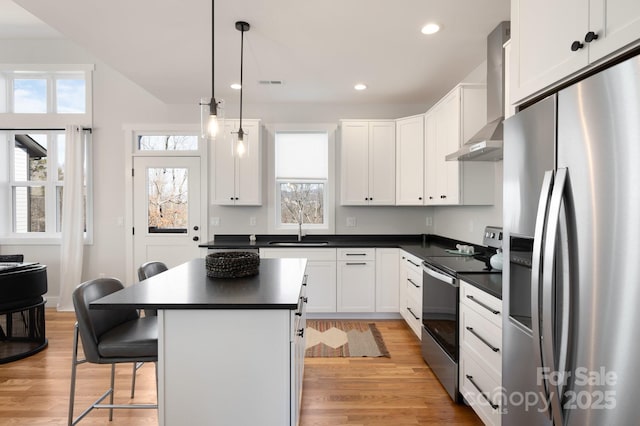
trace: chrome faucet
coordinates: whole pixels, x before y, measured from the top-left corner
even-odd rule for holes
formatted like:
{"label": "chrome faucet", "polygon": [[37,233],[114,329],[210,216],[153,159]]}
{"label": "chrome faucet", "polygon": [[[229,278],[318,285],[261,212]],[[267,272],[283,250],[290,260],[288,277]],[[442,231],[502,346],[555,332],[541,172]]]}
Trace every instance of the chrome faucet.
{"label": "chrome faucet", "polygon": [[298,233],[297,238],[298,236],[298,241],[302,241],[303,233],[302,235],[303,215],[303,205],[302,201],[298,201],[298,205],[299,209],[298,214]]}

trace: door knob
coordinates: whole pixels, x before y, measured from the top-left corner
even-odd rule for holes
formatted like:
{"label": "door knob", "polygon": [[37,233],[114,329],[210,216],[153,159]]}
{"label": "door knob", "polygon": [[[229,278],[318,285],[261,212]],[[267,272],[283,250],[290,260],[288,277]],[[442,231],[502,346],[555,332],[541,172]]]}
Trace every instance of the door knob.
{"label": "door knob", "polygon": [[579,41],[574,41],[571,45],[571,51],[576,51],[583,48],[585,46]]}
{"label": "door knob", "polygon": [[193,241],[199,241],[199,237],[198,236],[194,236],[193,239]]}
{"label": "door knob", "polygon": [[598,35],[592,31],[589,31],[585,36],[585,42],[589,43],[593,41],[598,39]]}

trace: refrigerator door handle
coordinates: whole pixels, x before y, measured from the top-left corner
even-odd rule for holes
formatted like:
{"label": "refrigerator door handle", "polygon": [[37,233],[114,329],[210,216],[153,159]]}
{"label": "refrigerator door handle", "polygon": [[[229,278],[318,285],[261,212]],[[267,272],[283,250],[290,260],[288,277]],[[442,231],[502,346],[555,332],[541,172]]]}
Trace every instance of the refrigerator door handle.
{"label": "refrigerator door handle", "polygon": [[[542,353],[543,363],[551,373],[558,374],[562,377],[562,373],[556,364],[554,338],[555,318],[554,291],[554,264],[556,256],[556,244],[560,221],[561,212],[567,174],[567,168],[559,168],[557,171],[550,201],[547,228],[545,232],[542,272],[542,329],[541,333],[542,341]],[[557,380],[547,382],[547,387],[554,424],[564,425],[560,389]]]}
{"label": "refrigerator door handle", "polygon": [[[541,188],[536,217],[532,258],[531,283],[531,304],[532,328],[537,374],[536,382],[538,386],[540,393],[545,396],[545,401],[549,400],[549,394],[544,380],[542,380],[541,373],[543,367],[542,346],[540,324],[540,280],[542,273],[542,254],[543,241],[547,219],[547,214],[552,190],[553,178],[553,169],[545,172]],[[551,413],[546,411],[547,418],[551,419]],[[544,407],[541,403],[539,407]]]}

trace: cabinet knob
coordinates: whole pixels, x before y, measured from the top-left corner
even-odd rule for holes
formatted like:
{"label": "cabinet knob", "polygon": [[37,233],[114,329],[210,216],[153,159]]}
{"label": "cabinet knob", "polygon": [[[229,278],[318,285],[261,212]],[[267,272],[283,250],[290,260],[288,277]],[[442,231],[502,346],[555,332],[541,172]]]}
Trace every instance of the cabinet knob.
{"label": "cabinet knob", "polygon": [[571,45],[571,51],[575,52],[576,51],[583,48],[585,46],[579,41],[574,41]]}
{"label": "cabinet knob", "polygon": [[365,201],[368,201],[370,199],[367,197],[365,197]]}
{"label": "cabinet knob", "polygon": [[433,196],[429,196],[429,199],[432,200],[433,198]]}
{"label": "cabinet knob", "polygon": [[422,197],[418,197],[419,201],[420,200],[424,199]]}
{"label": "cabinet knob", "polygon": [[239,198],[237,197],[235,197],[235,200],[239,200]]}
{"label": "cabinet knob", "polygon": [[234,200],[234,197],[230,197],[230,200]]}
{"label": "cabinet knob", "polygon": [[198,236],[194,236],[193,239],[193,241],[199,241],[199,237]]}
{"label": "cabinet knob", "polygon": [[368,199],[371,201],[374,199],[371,197]]}
{"label": "cabinet knob", "polygon": [[199,229],[199,228],[197,225],[193,227],[193,230],[198,231]]}
{"label": "cabinet knob", "polygon": [[593,31],[589,31],[585,36],[585,42],[589,43],[593,41],[598,39],[598,35],[594,32]]}

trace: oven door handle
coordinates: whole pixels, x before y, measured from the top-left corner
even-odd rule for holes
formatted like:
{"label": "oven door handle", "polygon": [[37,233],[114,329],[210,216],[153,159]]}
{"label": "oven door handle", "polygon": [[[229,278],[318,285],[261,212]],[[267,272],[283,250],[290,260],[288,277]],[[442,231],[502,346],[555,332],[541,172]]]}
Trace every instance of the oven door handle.
{"label": "oven door handle", "polygon": [[459,287],[458,281],[454,279],[454,278],[444,274],[436,271],[432,269],[427,266],[423,265],[423,272],[427,273],[429,275],[454,287]]}

